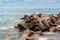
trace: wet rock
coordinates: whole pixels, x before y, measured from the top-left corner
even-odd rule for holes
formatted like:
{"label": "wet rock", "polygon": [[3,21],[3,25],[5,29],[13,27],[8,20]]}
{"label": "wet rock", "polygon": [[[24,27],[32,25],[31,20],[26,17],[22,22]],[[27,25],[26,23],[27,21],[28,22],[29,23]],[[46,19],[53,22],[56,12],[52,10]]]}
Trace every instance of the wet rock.
{"label": "wet rock", "polygon": [[51,15],[41,14],[37,13],[37,14],[34,13],[30,15],[24,15],[23,19],[22,17],[21,20],[25,20],[24,21],[18,24],[17,23],[17,28],[21,31],[27,30],[28,29],[30,31],[35,31],[33,32],[39,31],[43,32],[48,31],[54,32],[58,30],[56,28],[58,23],[59,25],[60,23],[60,13],[58,14],[54,14],[56,15],[52,14]]}

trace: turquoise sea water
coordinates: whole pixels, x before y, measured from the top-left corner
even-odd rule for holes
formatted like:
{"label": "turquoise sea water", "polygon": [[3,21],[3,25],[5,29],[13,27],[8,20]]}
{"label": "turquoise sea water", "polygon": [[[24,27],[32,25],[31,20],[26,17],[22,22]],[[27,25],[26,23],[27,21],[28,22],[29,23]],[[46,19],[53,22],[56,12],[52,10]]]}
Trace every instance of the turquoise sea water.
{"label": "turquoise sea water", "polygon": [[1,8],[0,11],[0,29],[2,27],[15,25],[16,24],[20,21],[20,18],[23,17],[24,14],[33,14],[34,12],[38,12],[44,14],[42,13],[47,14],[49,14],[47,15],[52,14],[56,14],[60,12],[60,8],[35,8],[27,9],[15,8],[6,8],[8,9],[4,8]]}
{"label": "turquoise sea water", "polygon": [[[11,28],[15,27],[13,26],[20,22],[20,18],[24,16],[22,15],[29,14],[33,14],[34,12],[38,12],[44,14],[42,13],[50,15],[51,14],[56,14],[60,12],[60,8],[39,8],[29,9],[25,9],[13,8],[5,9],[7,8],[1,8],[0,11],[0,40],[2,40],[6,39],[6,37],[10,38],[11,36],[11,39],[9,40],[20,40],[22,39],[17,36],[19,35],[17,34],[19,32],[14,29]],[[54,35],[48,36],[43,37],[45,36],[41,37],[43,38],[46,38],[50,40],[59,40],[60,38],[60,32],[55,33]],[[16,32],[17,32],[17,33],[13,33]],[[23,39],[25,38],[21,38]],[[5,31],[5,29],[6,29],[6,30]],[[11,34],[10,35],[10,33],[11,33]],[[14,36],[14,37],[13,38],[13,36]]]}

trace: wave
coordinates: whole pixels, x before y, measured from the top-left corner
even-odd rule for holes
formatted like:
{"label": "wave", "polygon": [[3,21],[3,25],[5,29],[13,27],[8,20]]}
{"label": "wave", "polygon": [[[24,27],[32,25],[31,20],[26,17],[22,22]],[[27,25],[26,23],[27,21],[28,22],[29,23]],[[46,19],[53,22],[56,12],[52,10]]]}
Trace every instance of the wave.
{"label": "wave", "polygon": [[2,26],[4,27],[0,27],[0,30],[4,30],[12,28],[13,29],[15,27],[11,26]]}

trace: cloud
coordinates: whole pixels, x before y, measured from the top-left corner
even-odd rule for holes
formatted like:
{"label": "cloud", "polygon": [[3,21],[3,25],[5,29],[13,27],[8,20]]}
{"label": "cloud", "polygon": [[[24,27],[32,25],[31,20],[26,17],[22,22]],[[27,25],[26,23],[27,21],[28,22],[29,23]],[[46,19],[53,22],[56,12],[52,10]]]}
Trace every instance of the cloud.
{"label": "cloud", "polygon": [[24,1],[31,2],[35,0],[33,0],[26,0]]}
{"label": "cloud", "polygon": [[4,0],[7,1],[13,1],[11,0]]}
{"label": "cloud", "polygon": [[24,0],[27,2],[38,2],[38,0]]}
{"label": "cloud", "polygon": [[3,2],[5,0],[0,0],[0,2]]}
{"label": "cloud", "polygon": [[9,1],[11,0],[7,0],[5,1]]}
{"label": "cloud", "polygon": [[38,3],[43,3],[45,1],[43,0],[25,0],[25,2],[29,2]]}
{"label": "cloud", "polygon": [[47,0],[47,2],[57,2],[57,0]]}
{"label": "cloud", "polygon": [[0,0],[0,2],[3,1],[5,0]]}

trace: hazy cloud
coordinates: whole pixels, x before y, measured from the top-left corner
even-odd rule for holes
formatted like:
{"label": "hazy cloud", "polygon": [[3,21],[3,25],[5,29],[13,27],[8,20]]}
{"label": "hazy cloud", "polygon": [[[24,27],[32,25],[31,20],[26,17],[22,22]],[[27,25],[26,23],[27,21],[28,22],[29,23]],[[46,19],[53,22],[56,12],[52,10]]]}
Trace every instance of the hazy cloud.
{"label": "hazy cloud", "polygon": [[[54,7],[52,8],[57,7],[58,8],[59,7],[60,9],[60,5],[58,4],[60,4],[60,0],[0,0],[0,8],[7,7],[5,8],[9,7],[8,8],[12,7],[12,8],[16,7],[19,8],[17,7],[23,8],[27,8],[38,7],[50,7],[48,8]],[[9,1],[9,2],[8,3],[8,1]],[[55,5],[55,3],[56,3],[56,4]],[[49,6],[47,6],[47,5],[48,5]]]}
{"label": "hazy cloud", "polygon": [[47,2],[57,2],[57,0],[47,0]]}
{"label": "hazy cloud", "polygon": [[27,2],[38,2],[38,0],[24,0]]}
{"label": "hazy cloud", "polygon": [[28,2],[34,1],[35,0],[24,0]]}
{"label": "hazy cloud", "polygon": [[0,2],[3,1],[5,0],[0,0]]}

